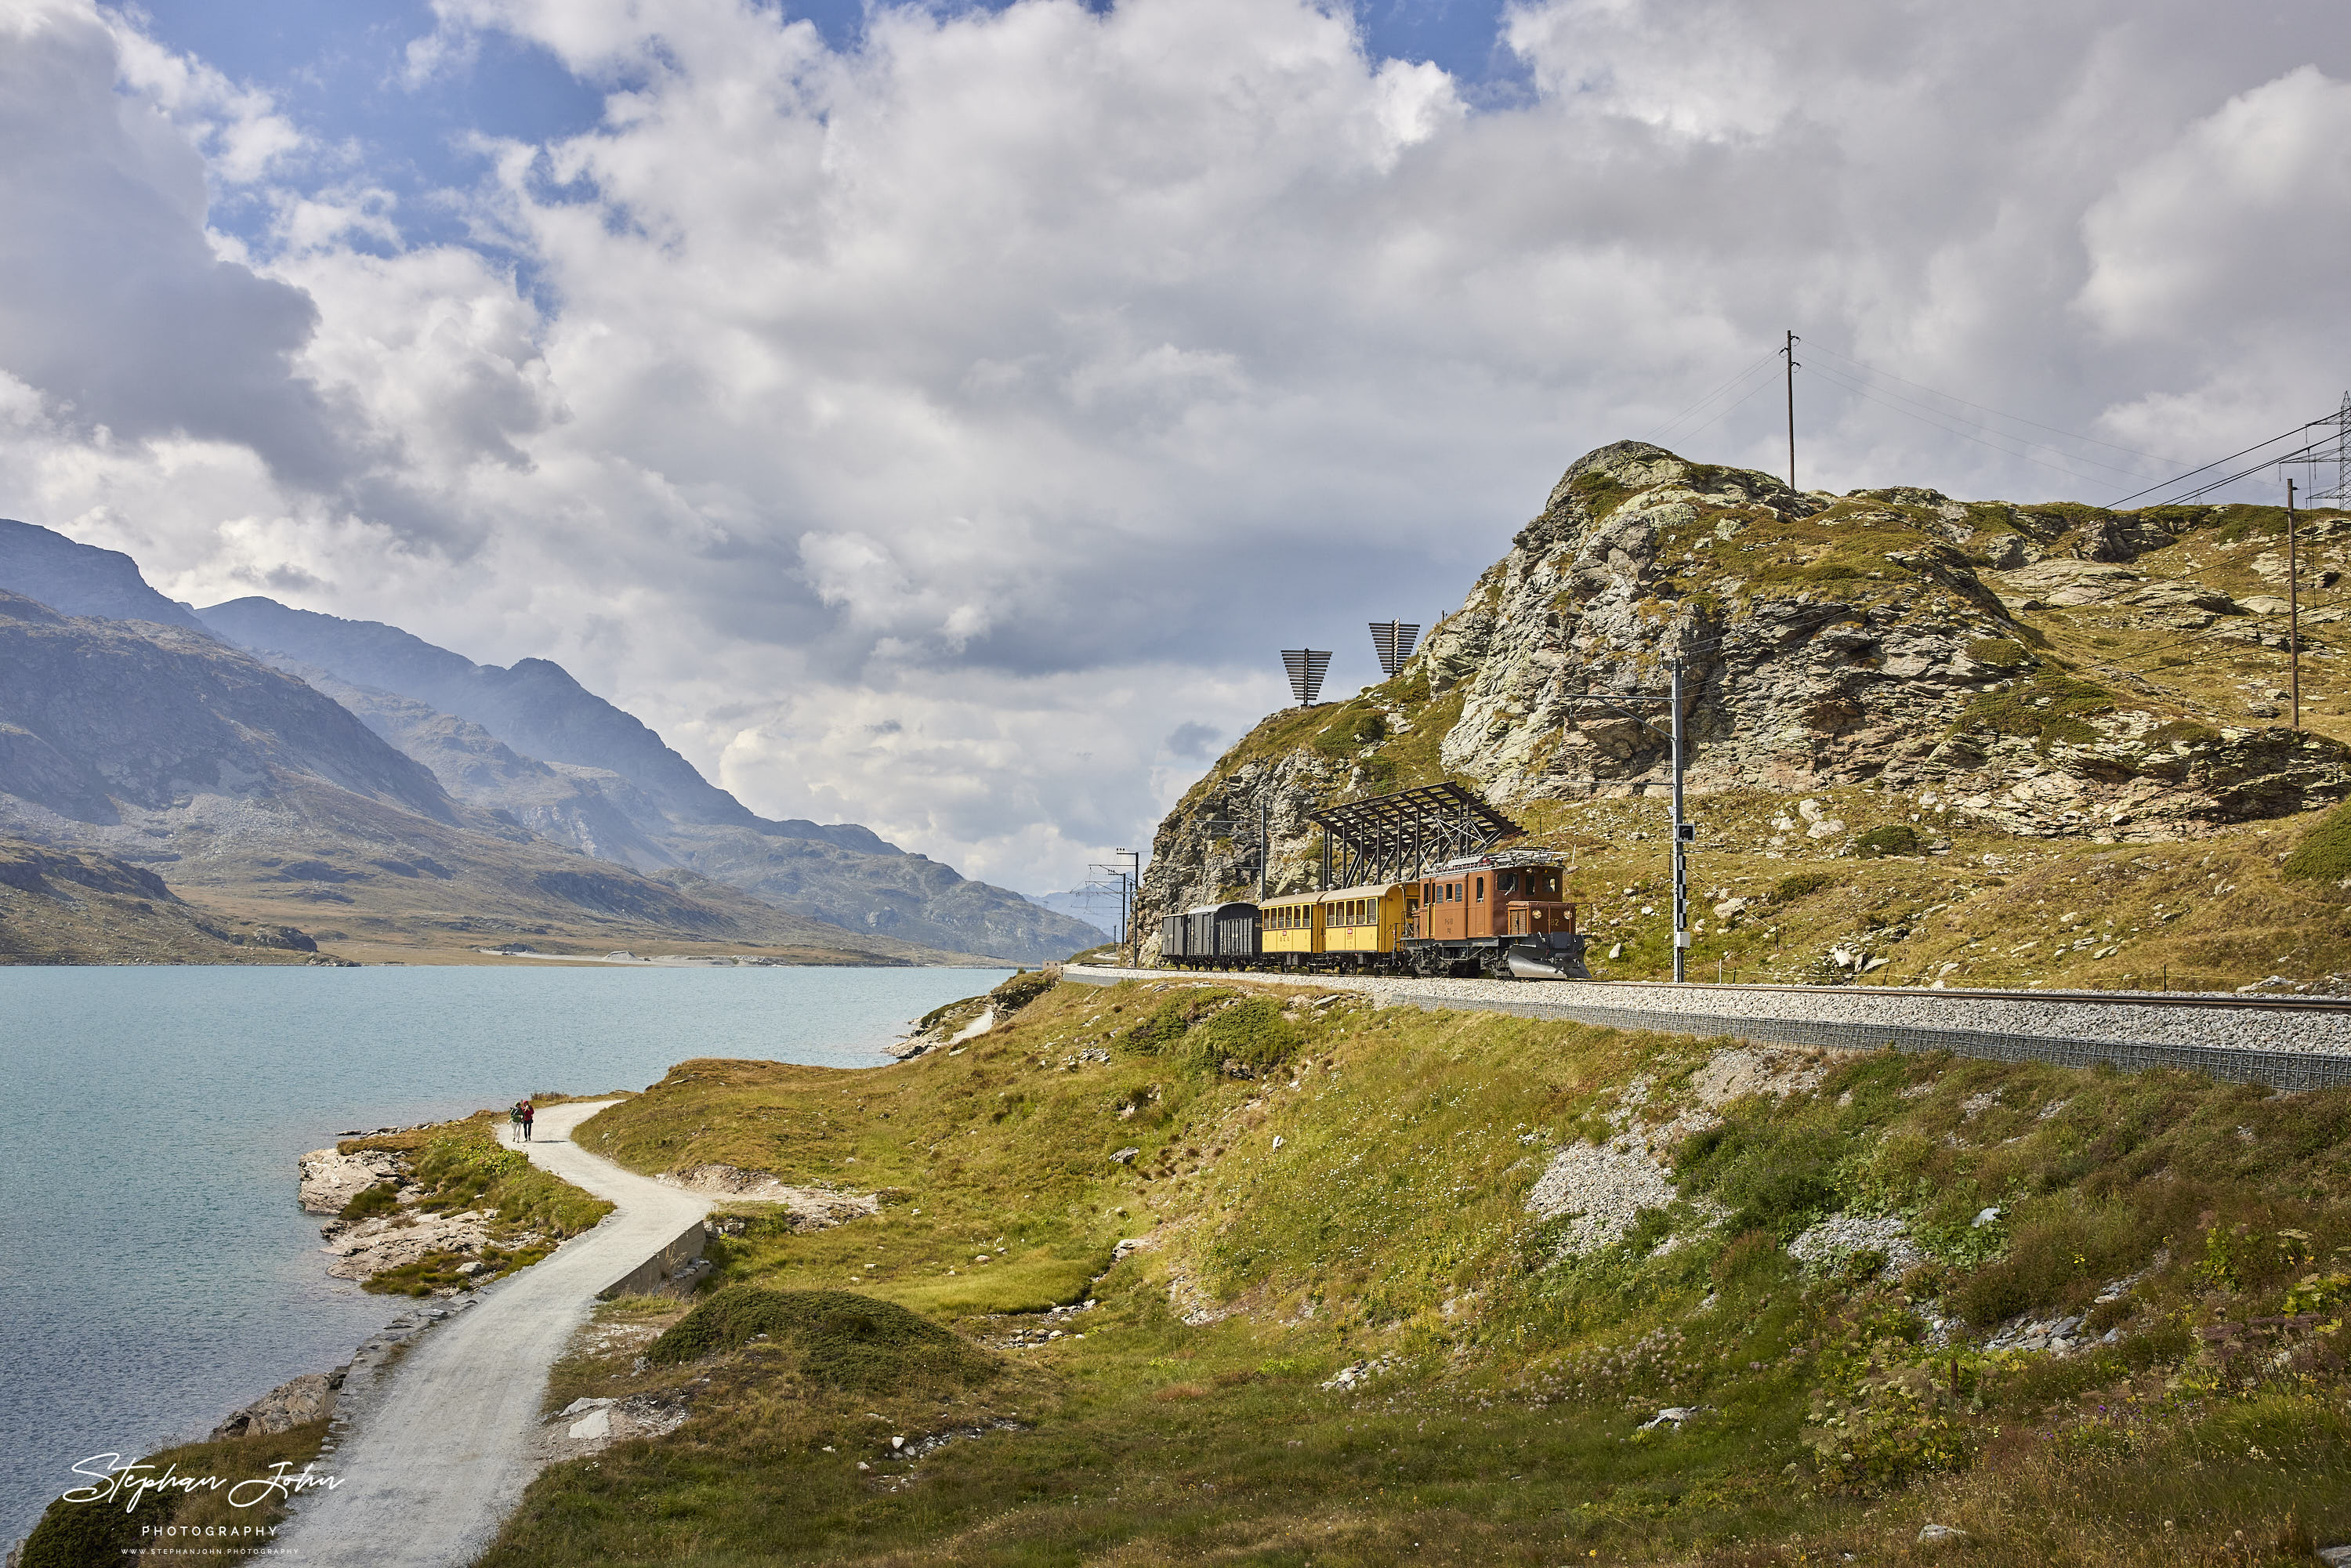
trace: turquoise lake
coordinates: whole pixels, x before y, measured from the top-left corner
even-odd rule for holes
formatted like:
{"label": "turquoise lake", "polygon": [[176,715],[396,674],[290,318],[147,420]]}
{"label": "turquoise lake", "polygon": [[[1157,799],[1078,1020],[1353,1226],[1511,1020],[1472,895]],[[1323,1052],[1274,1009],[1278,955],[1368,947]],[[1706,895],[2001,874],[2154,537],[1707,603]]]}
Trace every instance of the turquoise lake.
{"label": "turquoise lake", "polygon": [[1008,969],[319,967],[0,967],[0,1548],[26,1531],[47,1500],[75,1482],[68,1467],[96,1453],[138,1454],[204,1433],[234,1409],[298,1374],[331,1368],[406,1303],[327,1278],[315,1218],[296,1207],[297,1157],[345,1132],[444,1117],[542,1092],[579,1093],[647,1086],[688,1056],[735,1056],[855,1068],[882,1065],[879,1049],[930,1008],[992,987]]}

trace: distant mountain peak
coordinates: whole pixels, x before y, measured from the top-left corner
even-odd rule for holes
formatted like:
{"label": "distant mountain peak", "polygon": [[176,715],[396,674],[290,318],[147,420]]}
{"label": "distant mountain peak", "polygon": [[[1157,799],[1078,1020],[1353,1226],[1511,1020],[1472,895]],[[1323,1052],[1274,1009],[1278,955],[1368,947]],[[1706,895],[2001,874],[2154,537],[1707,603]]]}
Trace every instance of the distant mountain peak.
{"label": "distant mountain peak", "polygon": [[17,520],[0,518],[0,586],[67,615],[147,622],[198,631],[204,629],[194,614],[147,584],[136,562],[128,554],[83,544],[52,529]]}

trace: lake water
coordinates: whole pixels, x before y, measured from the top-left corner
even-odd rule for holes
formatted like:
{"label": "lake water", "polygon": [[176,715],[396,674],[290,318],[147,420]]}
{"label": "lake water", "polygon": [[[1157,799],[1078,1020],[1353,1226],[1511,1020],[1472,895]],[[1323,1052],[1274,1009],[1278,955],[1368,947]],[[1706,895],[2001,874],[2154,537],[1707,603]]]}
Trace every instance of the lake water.
{"label": "lake water", "polygon": [[447,1117],[541,1092],[580,1093],[647,1086],[688,1056],[733,1056],[862,1068],[923,1011],[995,985],[1008,970],[867,968],[0,967],[0,1549],[29,1529],[48,1499],[75,1483],[68,1467],[97,1452],[141,1453],[204,1433],[231,1411],[296,1375],[331,1367],[407,1303],[327,1278],[315,1218],[296,1207],[297,1157],[344,1131]]}

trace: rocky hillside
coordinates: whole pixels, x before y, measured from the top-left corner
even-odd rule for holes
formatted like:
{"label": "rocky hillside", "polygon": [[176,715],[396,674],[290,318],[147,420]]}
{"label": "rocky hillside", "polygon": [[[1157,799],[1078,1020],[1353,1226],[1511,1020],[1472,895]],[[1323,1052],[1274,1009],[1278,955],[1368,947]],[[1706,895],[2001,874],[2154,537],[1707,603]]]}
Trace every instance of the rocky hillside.
{"label": "rocky hillside", "polygon": [[165,597],[147,583],[134,560],[129,555],[82,545],[49,529],[0,517],[0,586],[35,600],[64,614],[152,622],[200,631],[203,626],[185,607]]}
{"label": "rocky hillside", "polygon": [[[222,931],[292,925],[340,946],[431,939],[471,948],[529,936],[588,944],[594,950],[664,939],[762,948],[823,962],[964,962],[961,953],[844,929],[789,913],[682,868],[653,877],[577,852],[449,796],[427,768],[393,747],[331,698],[202,632],[145,622],[68,617],[18,594],[0,597],[0,830],[42,845],[92,852],[162,877]],[[20,945],[26,952],[63,951],[54,943]],[[23,908],[52,915],[55,902]]]}
{"label": "rocky hillside", "polygon": [[644,873],[721,882],[800,920],[842,927],[849,951],[877,936],[893,954],[919,947],[1036,963],[1060,958],[1099,940],[1092,925],[887,842],[862,824],[765,820],[708,780],[640,719],[585,689],[557,664],[527,658],[507,668],[480,664],[386,623],[341,620],[252,596],[193,612],[153,591],[130,556],[82,545],[46,528],[0,518],[0,586],[68,615],[153,622],[211,637],[244,651],[330,697],[398,752],[423,767],[451,800],[489,817],[493,833],[510,827]]}
{"label": "rocky hillside", "polygon": [[1034,964],[1059,958],[1099,940],[1092,927],[889,843],[862,825],[762,819],[708,780],[638,719],[586,690],[552,662],[523,659],[508,669],[480,665],[386,624],[346,621],[250,597],[198,612],[212,631],[327,691],[392,743],[430,768],[453,796],[586,852],[652,873],[676,867],[729,884],[782,910],[858,932]]}
{"label": "rocky hillside", "polygon": [[[2116,512],[2081,505],[1957,501],[1926,489],[1798,493],[1765,474],[1693,464],[1658,447],[1628,441],[1595,451],[1570,467],[1534,518],[1396,676],[1348,702],[1275,714],[1221,758],[1161,826],[1144,894],[1153,913],[1250,887],[1253,844],[1217,838],[1210,823],[1271,814],[1273,886],[1306,885],[1321,843],[1303,818],[1321,804],[1449,777],[1476,786],[1589,868],[1585,896],[1623,924],[1625,949],[1640,956],[1657,901],[1667,747],[1635,717],[1588,694],[1664,690],[1676,661],[1684,671],[1693,811],[1703,826],[1693,885],[1753,939],[1714,955],[1789,973],[1859,940],[1901,971],[1909,925],[1889,918],[1865,930],[1754,932],[1788,862],[1838,862],[1821,886],[1869,878],[1858,862],[1889,855],[1969,864],[1979,880],[2123,845],[2153,846],[2132,861],[2168,868],[2179,849],[2335,803],[2351,791],[2335,637],[2346,614],[2336,585],[2351,564],[2351,518],[2304,513],[2304,728],[2279,723],[2286,678],[2282,511],[2204,506]],[[2235,955],[2200,950],[2195,962],[2262,975],[2273,961],[2266,936]]]}
{"label": "rocky hillside", "polygon": [[319,954],[315,941],[294,927],[230,924],[214,918],[180,900],[155,873],[97,853],[52,848],[18,839],[0,837],[0,964],[340,963]]}

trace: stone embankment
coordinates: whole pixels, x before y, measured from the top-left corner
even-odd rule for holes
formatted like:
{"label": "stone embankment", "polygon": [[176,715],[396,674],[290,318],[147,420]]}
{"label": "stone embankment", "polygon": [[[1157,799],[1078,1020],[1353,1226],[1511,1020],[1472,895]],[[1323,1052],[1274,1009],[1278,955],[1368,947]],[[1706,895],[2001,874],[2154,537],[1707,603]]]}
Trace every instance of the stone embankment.
{"label": "stone embankment", "polygon": [[[1720,1032],[1801,1044],[1832,1043],[1803,1033],[1830,1026],[1841,1045],[1865,1049],[1890,1041],[1904,1049],[1948,1048],[1967,1054],[2026,1055],[2024,1051],[1970,1051],[1968,1041],[2051,1041],[2046,1060],[2073,1061],[2073,1048],[2114,1047],[2118,1066],[2189,1065],[2231,1076],[2225,1053],[2287,1054],[2317,1061],[2325,1082],[2351,1082],[2351,1010],[2285,1010],[2253,1004],[2180,1006],[2012,993],[2000,998],[1858,987],[1776,988],[1634,982],[1553,983],[1322,975],[1304,983],[1366,993],[1381,1005],[1499,1010],[1617,1027],[1642,1027],[1642,1018],[1654,1016],[1658,1028],[1687,1033],[1720,1023]],[[1096,983],[1135,978],[1178,984],[1215,979],[1266,980],[1268,975],[1216,975],[1072,966],[1064,977]]]}
{"label": "stone embankment", "polygon": [[[1635,982],[1547,983],[1476,979],[1319,976],[1305,983],[1365,992],[1382,1005],[1547,1008],[1564,1019],[1582,1007],[1722,1018],[1727,1033],[1743,1020],[1781,1019],[2041,1035],[2058,1038],[2351,1054],[2351,1010],[2281,1012],[2255,1006],[2170,1007],[2122,1000],[2076,1001],[2020,993],[1998,999],[1919,991],[1827,987],[1791,989]],[[1269,979],[1265,974],[1190,975],[1169,971],[1071,967],[1064,973],[1072,979]]]}

